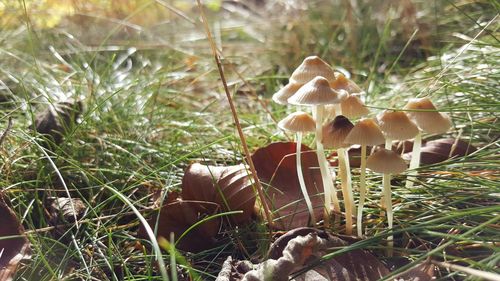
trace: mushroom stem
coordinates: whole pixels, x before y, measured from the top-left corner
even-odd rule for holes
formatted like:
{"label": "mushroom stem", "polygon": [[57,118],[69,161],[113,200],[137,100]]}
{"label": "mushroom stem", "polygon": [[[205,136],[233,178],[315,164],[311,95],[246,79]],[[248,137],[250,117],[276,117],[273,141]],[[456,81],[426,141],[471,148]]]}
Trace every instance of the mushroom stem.
{"label": "mushroom stem", "polygon": [[[392,139],[391,139],[387,137],[386,136],[385,149],[390,150],[392,150]],[[382,208],[385,208],[386,206],[385,202],[386,202],[384,193],[382,193],[381,198],[381,204]],[[383,216],[383,214],[381,211],[381,216]]]}
{"label": "mushroom stem", "polygon": [[361,155],[360,176],[360,197],[358,205],[357,220],[357,227],[358,237],[362,237],[363,234],[362,229],[362,217],[364,205],[365,200],[367,191],[366,184],[366,159],[367,149],[366,145],[362,145],[361,148]]}
{"label": "mushroom stem", "polygon": [[345,209],[346,223],[346,234],[351,235],[353,227],[353,209],[354,209],[352,189],[348,175],[348,171],[349,167],[346,161],[346,150],[340,147],[337,152],[338,152],[339,166],[339,172],[341,180],[342,193],[343,193]]}
{"label": "mushroom stem", "polygon": [[409,171],[405,186],[408,189],[413,187],[414,183],[417,173],[416,169],[419,167],[420,163],[421,146],[422,142],[422,133],[420,130],[419,133],[415,136],[413,146],[410,164],[409,167]]}
{"label": "mushroom stem", "polygon": [[385,149],[390,150],[392,150],[392,139],[386,137],[385,148]]}
{"label": "mushroom stem", "polygon": [[[391,174],[383,174],[383,191],[385,199],[386,210],[388,225],[388,230],[391,231],[393,227],[393,211],[392,207],[391,188],[391,184],[390,182],[391,178]],[[391,234],[387,239],[388,243],[388,247],[387,252],[388,256],[392,256],[393,252],[393,237]]]}
{"label": "mushroom stem", "polygon": [[314,226],[316,223],[316,221],[311,201],[307,191],[304,179],[301,162],[301,148],[302,134],[301,132],[297,132],[296,143],[297,143],[296,154],[296,168],[299,182],[300,186],[302,192],[308,209],[311,217],[311,221]]}
{"label": "mushroom stem", "polygon": [[336,213],[340,213],[340,206],[333,182],[332,175],[328,167],[329,166],[326,158],[324,152],[323,144],[321,143],[322,137],[322,126],[324,107],[323,105],[317,105],[315,108],[316,134],[316,151],[321,174],[324,188],[325,202],[325,226],[329,226],[330,210],[330,206],[333,198],[333,208]]}

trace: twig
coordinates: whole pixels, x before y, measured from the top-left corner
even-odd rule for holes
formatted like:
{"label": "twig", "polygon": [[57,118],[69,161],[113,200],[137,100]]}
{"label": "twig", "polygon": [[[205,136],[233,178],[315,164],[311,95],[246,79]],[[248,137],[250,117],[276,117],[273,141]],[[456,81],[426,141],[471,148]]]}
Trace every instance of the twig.
{"label": "twig", "polygon": [[197,0],[197,4],[199,8],[201,17],[204,25],[205,31],[211,46],[212,52],[219,71],[219,73],[225,92],[231,111],[239,136],[244,151],[245,157],[250,168],[261,203],[263,207],[266,218],[268,222],[269,227],[273,226],[272,225],[272,218],[263,190],[263,188],[257,175],[254,164],[251,157],[239,120],[231,95],[229,91],[222,66],[220,60],[219,56],[217,53],[215,42],[213,40],[200,0]]}
{"label": "twig", "polygon": [[8,120],[7,126],[5,130],[0,137],[0,146],[1,146],[3,142],[6,138],[8,134],[12,128],[13,123],[12,121],[12,117],[9,117]]}

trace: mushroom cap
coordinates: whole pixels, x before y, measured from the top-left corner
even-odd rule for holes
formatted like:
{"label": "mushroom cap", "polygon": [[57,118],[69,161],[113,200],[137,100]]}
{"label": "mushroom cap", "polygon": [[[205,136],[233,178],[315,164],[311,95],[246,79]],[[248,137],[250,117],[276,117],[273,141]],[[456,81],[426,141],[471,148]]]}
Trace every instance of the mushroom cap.
{"label": "mushroom cap", "polygon": [[299,90],[303,85],[304,84],[291,83],[289,83],[286,85],[277,92],[272,96],[273,101],[279,104],[286,105],[288,104],[288,98],[289,98]]}
{"label": "mushroom cap", "polygon": [[315,131],[315,121],[308,113],[299,111],[290,114],[279,122],[278,126],[284,130],[295,132],[311,132]]}
{"label": "mushroom cap", "polygon": [[[451,126],[451,122],[450,118],[447,114],[436,111],[436,108],[432,102],[429,98],[423,97],[425,98],[418,98],[410,99],[403,109],[408,110],[416,110],[406,112],[409,117],[414,121],[421,130],[427,133],[435,134],[439,134],[444,133],[449,130]],[[419,110],[427,110],[425,111],[417,111]]]}
{"label": "mushroom cap", "polygon": [[322,129],[322,139],[321,141],[326,148],[331,148],[335,149],[348,147],[351,146],[347,143],[345,143],[345,139],[354,126],[349,119],[342,115],[337,115],[333,121],[324,125]]}
{"label": "mushroom cap", "polygon": [[345,92],[338,92],[330,88],[328,81],[325,77],[317,76],[303,86],[292,96],[288,100],[289,104],[302,105],[322,105],[340,103],[343,98],[345,98]]}
{"label": "mushroom cap", "polygon": [[362,92],[362,89],[353,81],[348,78],[343,74],[339,72],[335,72],[335,76],[336,78],[335,80],[330,82],[330,85],[333,89],[338,90],[346,90],[349,94]]}
{"label": "mushroom cap", "polygon": [[417,125],[412,122],[404,112],[398,111],[390,111],[386,110],[377,115],[377,120],[379,125],[381,129],[384,133],[387,138],[394,140],[405,140],[414,138],[419,132]]}
{"label": "mushroom cap", "polygon": [[382,144],[385,142],[385,138],[380,128],[374,120],[366,118],[367,119],[362,119],[356,123],[344,141],[350,144],[356,144],[368,146],[372,146]]}
{"label": "mushroom cap", "polygon": [[317,56],[310,56],[305,58],[303,62],[295,69],[290,78],[290,82],[304,84],[310,81],[316,77],[316,76],[320,76],[324,77],[329,81],[335,81],[335,75],[333,70],[330,65],[323,60]]}
{"label": "mushroom cap", "polygon": [[347,98],[342,101],[341,104],[342,115],[343,115],[349,118],[357,118],[361,116],[367,115],[370,111],[369,110],[361,100],[358,96],[359,95],[350,94]]}
{"label": "mushroom cap", "polygon": [[381,148],[373,154],[368,157],[366,165],[370,169],[375,172],[385,174],[398,174],[404,172],[407,168],[406,163],[400,155],[394,151]]}

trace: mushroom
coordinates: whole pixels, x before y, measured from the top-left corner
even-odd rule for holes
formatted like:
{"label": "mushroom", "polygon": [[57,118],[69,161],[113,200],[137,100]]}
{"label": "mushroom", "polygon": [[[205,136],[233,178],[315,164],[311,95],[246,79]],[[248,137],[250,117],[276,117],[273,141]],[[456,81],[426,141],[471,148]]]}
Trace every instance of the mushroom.
{"label": "mushroom", "polygon": [[362,119],[355,125],[347,136],[344,142],[351,144],[356,144],[361,145],[361,153],[360,176],[360,197],[357,212],[357,228],[358,236],[362,237],[362,216],[367,189],[366,186],[366,166],[367,146],[373,146],[383,144],[385,140],[382,132],[379,127],[373,119]]}
{"label": "mushroom", "polygon": [[352,119],[359,118],[359,117],[367,115],[370,111],[369,110],[362,101],[359,97],[359,94],[349,94],[349,96],[341,102],[341,106],[342,114],[348,118]]}
{"label": "mushroom", "polygon": [[350,94],[356,93],[360,93],[363,91],[362,90],[356,83],[349,79],[343,74],[339,72],[335,72],[335,80],[331,82],[330,81],[330,85],[333,89],[338,90],[342,89],[346,91]]}
{"label": "mushroom", "polygon": [[385,149],[391,150],[393,140],[404,140],[413,139],[417,135],[419,131],[417,126],[412,122],[404,112],[398,111],[391,111],[385,110],[377,116],[377,120],[379,125],[385,136],[386,140],[385,145]]}
{"label": "mushroom", "polygon": [[345,143],[344,140],[354,126],[344,115],[337,115],[333,121],[323,126],[322,138],[322,142],[325,148],[330,148],[337,149],[337,151],[339,162],[339,172],[341,180],[341,184],[345,207],[346,223],[346,232],[348,235],[352,234],[353,222],[352,218],[355,211],[354,199],[353,198],[352,183],[350,175],[350,170],[346,148],[350,144]]}
{"label": "mushroom", "polygon": [[[369,157],[368,156],[367,163],[367,167],[373,171],[379,173],[383,173],[383,193],[385,200],[386,212],[388,224],[388,228],[390,231],[393,227],[393,214],[391,192],[391,174],[397,174],[405,171],[407,167],[405,162],[398,153],[391,150],[384,149],[380,149]],[[393,237],[391,234],[388,238],[388,255],[392,256],[393,241]]]}
{"label": "mushroom", "polygon": [[313,210],[312,204],[308,194],[304,179],[301,162],[301,147],[302,133],[313,132],[315,131],[315,122],[313,118],[307,113],[299,111],[291,114],[286,117],[278,123],[278,126],[284,130],[287,130],[296,133],[296,166],[298,178],[300,186],[302,192],[309,212],[311,217],[311,221],[314,226],[316,223],[316,219]]}
{"label": "mushroom", "polygon": [[410,171],[406,183],[406,188],[412,188],[417,172],[416,170],[420,165],[420,158],[422,138],[422,132],[433,134],[442,134],[449,130],[451,126],[451,120],[447,114],[438,112],[432,102],[429,98],[417,98],[413,99],[410,99],[403,109],[408,110],[407,114],[411,120],[416,123],[419,128],[419,132],[414,139],[413,148],[409,167]]}
{"label": "mushroom", "polygon": [[292,74],[290,78],[291,83],[305,84],[313,79],[318,76],[324,77],[326,79],[330,82],[335,80],[335,74],[333,70],[330,65],[317,56],[310,56],[305,58],[303,62],[298,66]]}
{"label": "mushroom", "polygon": [[[330,88],[328,81],[326,78],[318,76],[303,86],[291,97],[287,100],[290,104],[311,106],[313,107],[313,116],[315,117],[316,125],[316,135],[317,155],[323,182],[325,189],[325,204],[326,218],[329,218],[331,201],[333,198],[334,210],[340,213],[340,206],[333,182],[332,176],[328,168],[328,163],[324,154],[323,144],[321,143],[322,137],[322,126],[324,110],[324,104],[330,104],[339,103],[342,97],[342,95]],[[328,219],[326,219],[324,224],[328,224]]]}
{"label": "mushroom", "polygon": [[287,105],[288,103],[288,98],[295,94],[299,88],[303,86],[303,84],[300,84],[291,82],[286,85],[273,95],[272,98],[276,103],[283,105]]}

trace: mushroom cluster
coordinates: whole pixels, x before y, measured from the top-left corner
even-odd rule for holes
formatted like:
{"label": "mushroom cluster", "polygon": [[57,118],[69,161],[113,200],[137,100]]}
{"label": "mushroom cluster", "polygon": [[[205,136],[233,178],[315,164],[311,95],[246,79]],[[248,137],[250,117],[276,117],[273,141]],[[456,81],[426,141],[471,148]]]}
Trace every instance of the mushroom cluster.
{"label": "mushroom cluster", "polygon": [[[393,214],[391,192],[391,175],[402,173],[407,170],[407,165],[400,155],[392,150],[392,142],[415,139],[406,188],[412,188],[419,162],[422,133],[437,134],[445,133],[451,126],[450,118],[446,114],[439,112],[428,98],[411,99],[402,110],[386,110],[371,118],[362,118],[371,113],[363,102],[364,91],[354,82],[339,72],[335,72],[329,64],[317,56],[309,56],[294,70],[287,85],[274,94],[272,98],[278,104],[299,106],[298,111],[291,114],[278,123],[281,129],[296,133],[297,153],[296,161],[299,182],[313,224],[317,223],[304,181],[300,158],[303,134],[314,132],[316,152],[324,188],[324,225],[329,227],[333,212],[336,221],[340,222],[340,214],[345,213],[345,234],[352,234],[354,225],[356,225],[358,236],[363,236],[362,215],[367,193],[366,168],[383,175],[381,198],[381,205],[386,213],[389,231],[393,226]],[[359,173],[359,198],[357,208],[355,204],[348,152],[350,145],[361,145],[361,163]],[[338,158],[338,171],[328,163],[325,153],[325,149],[335,150]],[[336,174],[339,174],[344,212],[342,212],[339,198],[336,187],[337,179]],[[372,147],[372,154],[367,158],[368,147]],[[392,237],[388,237],[389,248],[392,244]],[[354,125],[350,120],[358,120]],[[352,221],[356,215],[356,223]]]}

